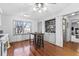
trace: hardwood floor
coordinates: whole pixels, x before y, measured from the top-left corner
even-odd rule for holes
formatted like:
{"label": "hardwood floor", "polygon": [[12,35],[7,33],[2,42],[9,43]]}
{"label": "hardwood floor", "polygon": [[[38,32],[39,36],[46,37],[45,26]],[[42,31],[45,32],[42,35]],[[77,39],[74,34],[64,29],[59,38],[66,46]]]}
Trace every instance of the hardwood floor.
{"label": "hardwood floor", "polygon": [[[8,50],[8,56],[79,56],[79,52],[76,51],[69,47],[66,47],[69,45],[64,45],[64,47],[62,48],[55,45],[49,43],[45,41],[44,44],[44,48],[39,49],[35,49],[32,43],[30,47],[30,45],[28,41],[23,41],[19,42],[11,43],[11,46]],[[74,45],[74,47],[75,47],[75,46]]]}
{"label": "hardwood floor", "polygon": [[79,52],[79,43],[72,42],[68,41],[70,42],[64,42],[64,47],[67,47],[73,50],[74,51]]}

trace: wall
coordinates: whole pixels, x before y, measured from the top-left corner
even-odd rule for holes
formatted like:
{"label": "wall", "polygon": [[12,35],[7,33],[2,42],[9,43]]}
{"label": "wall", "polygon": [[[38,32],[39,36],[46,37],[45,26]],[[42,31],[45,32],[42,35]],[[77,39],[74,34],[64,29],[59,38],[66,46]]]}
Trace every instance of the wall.
{"label": "wall", "polygon": [[65,17],[66,21],[66,29],[67,33],[66,31],[66,37],[65,41],[70,41],[71,39],[71,19],[70,21],[69,17]]}
{"label": "wall", "polygon": [[[3,29],[4,33],[8,33],[10,38],[10,42],[20,41],[21,40],[28,39],[30,37],[27,35],[22,36],[20,35],[16,35],[18,36],[13,35],[13,20],[24,20],[19,18],[14,18],[14,16],[6,15],[2,15],[2,24],[1,29]],[[36,21],[32,19],[33,20],[28,19],[28,21],[31,21],[32,23],[32,32],[36,32],[37,30],[37,21]],[[26,20],[27,22],[27,19],[25,19]]]}
{"label": "wall", "polygon": [[[0,7],[0,27],[1,25],[1,16],[3,12],[3,11]],[[0,28],[1,30],[1,26]]]}
{"label": "wall", "polygon": [[55,44],[61,47],[63,47],[63,33],[62,20],[62,16],[57,16],[56,19],[56,43]]}
{"label": "wall", "polygon": [[1,25],[1,14],[0,16],[0,27]]}
{"label": "wall", "polygon": [[42,22],[38,22],[37,27],[38,25],[38,32],[41,33],[42,33]]}

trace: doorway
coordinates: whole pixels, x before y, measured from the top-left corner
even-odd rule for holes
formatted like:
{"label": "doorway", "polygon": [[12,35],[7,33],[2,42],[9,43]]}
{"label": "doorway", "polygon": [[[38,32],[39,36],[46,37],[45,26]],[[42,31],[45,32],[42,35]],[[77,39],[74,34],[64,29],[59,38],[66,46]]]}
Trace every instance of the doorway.
{"label": "doorway", "polygon": [[79,52],[79,19],[77,19],[79,15],[74,15],[72,16],[71,14],[67,14],[69,15],[65,15],[68,17],[66,18],[63,17],[62,22],[63,20],[62,24],[63,22],[63,47],[66,48],[73,50],[71,51]]}

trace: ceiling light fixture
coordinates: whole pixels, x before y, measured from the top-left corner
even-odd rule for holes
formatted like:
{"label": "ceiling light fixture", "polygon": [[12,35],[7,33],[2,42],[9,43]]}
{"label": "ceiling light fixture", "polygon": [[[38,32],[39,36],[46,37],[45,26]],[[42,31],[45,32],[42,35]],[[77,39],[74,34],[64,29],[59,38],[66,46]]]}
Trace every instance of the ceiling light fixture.
{"label": "ceiling light fixture", "polygon": [[36,11],[38,11],[40,14],[42,11],[46,11],[47,9],[47,8],[44,3],[35,3],[34,6],[33,10]]}
{"label": "ceiling light fixture", "polygon": [[75,13],[71,14],[74,15],[75,15]]}

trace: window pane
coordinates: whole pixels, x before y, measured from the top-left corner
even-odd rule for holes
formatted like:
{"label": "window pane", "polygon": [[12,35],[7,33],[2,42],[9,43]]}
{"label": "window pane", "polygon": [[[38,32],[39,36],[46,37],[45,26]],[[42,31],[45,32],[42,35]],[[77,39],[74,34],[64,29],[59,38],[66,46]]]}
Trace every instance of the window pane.
{"label": "window pane", "polygon": [[23,34],[31,32],[31,22],[23,21],[14,21],[14,26],[15,34]]}

